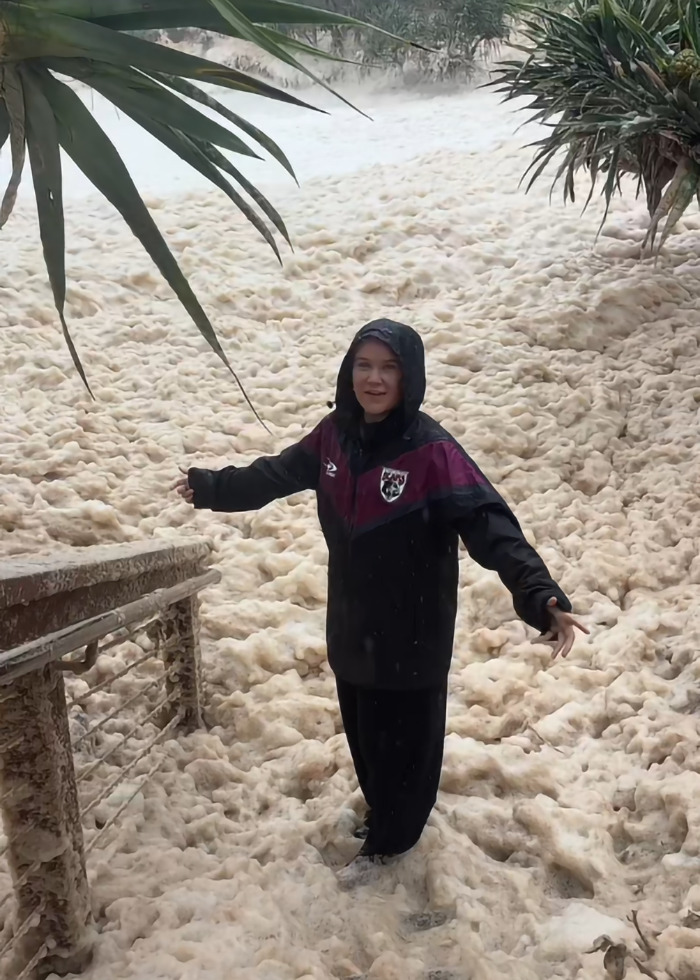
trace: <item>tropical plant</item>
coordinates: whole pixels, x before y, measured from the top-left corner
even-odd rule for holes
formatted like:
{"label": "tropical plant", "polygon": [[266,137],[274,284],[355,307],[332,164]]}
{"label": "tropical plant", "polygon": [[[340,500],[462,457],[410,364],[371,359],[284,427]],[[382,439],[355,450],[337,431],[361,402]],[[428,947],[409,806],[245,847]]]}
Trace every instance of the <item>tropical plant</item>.
{"label": "tropical plant", "polygon": [[[345,52],[351,36],[365,64],[369,66],[391,63],[402,65],[408,57],[414,57],[426,74],[451,76],[471,73],[476,52],[481,44],[502,41],[509,33],[510,17],[517,0],[309,0],[331,11],[351,16],[383,28],[386,33],[358,31],[338,33],[337,29],[331,31],[335,53]],[[391,35],[410,38],[424,46],[422,50],[414,48],[410,50],[393,40]],[[305,33],[304,40],[318,40]],[[298,36],[298,27],[290,30]]]}
{"label": "tropical plant", "polygon": [[621,190],[621,177],[630,174],[637,178],[637,196],[644,190],[650,221],[644,247],[660,247],[700,190],[700,26],[697,0],[574,0],[564,9],[532,7],[523,27],[525,59],[504,62],[494,83],[509,99],[529,97],[535,120],[547,124],[550,132],[534,144],[536,153],[529,170],[529,187],[542,176],[550,162],[559,161],[554,180],[564,179],[564,199],[574,201],[577,172],[587,170],[590,180],[589,203],[601,175],[606,219],[613,195]]}
{"label": "tropical plant", "polygon": [[[89,391],[87,378],[69,332],[65,317],[66,287],[64,213],[62,194],[61,149],[67,153],[92,183],[122,215],[209,344],[235,376],[209,320],[139,194],[117,150],[79,96],[62,78],[77,80],[97,91],[227,195],[280,257],[271,225],[289,243],[286,225],[272,204],[243,176],[223,151],[255,158],[261,148],[294,176],[288,159],[272,139],[203,90],[197,82],[258,95],[297,106],[312,107],[290,94],[234,69],[137,37],[132,33],[155,29],[193,27],[245,40],[315,79],[311,70],[299,61],[298,55],[313,52],[307,45],[291,38],[272,25],[366,26],[343,15],[282,0],[0,0],[0,150],[9,140],[12,172],[0,209],[0,228],[6,223],[14,207],[27,153],[34,185],[45,262],[63,332],[75,366]],[[198,106],[215,111],[228,126],[203,113]]]}

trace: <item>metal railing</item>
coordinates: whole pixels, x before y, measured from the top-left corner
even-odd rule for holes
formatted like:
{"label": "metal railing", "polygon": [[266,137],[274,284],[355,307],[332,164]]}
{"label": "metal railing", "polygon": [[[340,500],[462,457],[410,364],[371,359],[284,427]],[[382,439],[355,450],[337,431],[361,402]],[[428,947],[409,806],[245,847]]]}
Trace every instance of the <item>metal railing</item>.
{"label": "metal railing", "polygon": [[86,549],[40,562],[23,560],[0,563],[0,810],[3,832],[0,842],[0,980],[36,980],[51,973],[79,972],[89,964],[95,935],[86,871],[86,858],[118,837],[121,818],[167,762],[167,752],[158,750],[166,739],[201,725],[201,690],[198,613],[198,592],[221,579],[218,571],[207,567],[210,549],[205,542],[187,542],[176,546],[162,544]]}

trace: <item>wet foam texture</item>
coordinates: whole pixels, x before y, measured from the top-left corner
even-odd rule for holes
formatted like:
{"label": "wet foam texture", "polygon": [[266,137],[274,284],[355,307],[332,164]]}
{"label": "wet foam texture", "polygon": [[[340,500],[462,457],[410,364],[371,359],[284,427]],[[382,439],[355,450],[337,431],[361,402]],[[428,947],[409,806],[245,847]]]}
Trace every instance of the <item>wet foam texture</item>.
{"label": "wet foam texture", "polygon": [[[288,221],[295,247],[282,268],[223,197],[188,178],[125,122],[98,105],[147,194],[148,203],[209,313],[271,436],[255,422],[230,377],[203,342],[122,222],[68,170],[68,318],[96,395],[90,402],[72,371],[48,290],[34,212],[26,192],[0,241],[0,554],[6,556],[194,533],[212,538],[223,581],[204,595],[202,615],[209,730],[165,745],[166,771],[139,797],[89,871],[101,936],[86,980],[318,980],[364,976],[373,980],[415,980],[432,971],[473,980],[601,980],[603,954],[587,952],[601,933],[627,944],[643,962],[628,915],[633,908],[657,950],[652,965],[659,980],[700,977],[700,775],[698,646],[700,641],[700,313],[700,218],[689,211],[656,264],[639,258],[647,218],[627,187],[597,241],[601,210],[562,206],[543,183],[526,196],[518,181],[531,156],[513,117],[488,93],[372,98],[373,123],[334,105],[330,118],[255,103],[254,118],[280,140],[300,170],[301,190],[280,182],[271,165],[250,165]],[[428,409],[459,438],[510,501],[533,541],[591,629],[566,662],[552,663],[547,647],[533,645],[497,578],[463,557],[441,799],[418,848],[371,887],[341,892],[331,869],[352,856],[360,803],[323,646],[327,555],[309,494],[243,516],[195,513],[168,490],[181,465],[243,463],[292,443],[323,416],[342,353],[358,325],[381,314],[409,322],[423,333],[428,353]],[[406,915],[449,909],[434,929],[410,930]],[[106,701],[87,703],[85,724],[105,713]],[[629,959],[628,978],[644,976]]]}

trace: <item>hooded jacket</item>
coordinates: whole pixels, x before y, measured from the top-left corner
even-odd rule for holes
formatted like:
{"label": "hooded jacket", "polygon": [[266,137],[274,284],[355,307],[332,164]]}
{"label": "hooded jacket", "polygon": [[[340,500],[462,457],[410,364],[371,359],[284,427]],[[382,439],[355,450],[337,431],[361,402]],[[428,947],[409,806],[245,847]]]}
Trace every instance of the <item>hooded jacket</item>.
{"label": "hooded jacket", "polygon": [[[329,665],[340,679],[362,687],[401,690],[437,687],[444,683],[451,662],[457,606],[459,537],[478,564],[495,571],[512,594],[516,613],[528,624],[543,633],[551,627],[547,601],[554,596],[560,608],[569,612],[572,606],[535,550],[528,544],[513,513],[466,452],[444,428],[420,410],[425,391],[424,346],[418,334],[409,327],[389,320],[376,320],[359,330],[342,362],[338,377],[335,410],[301,441],[274,457],[263,457],[247,467],[230,467],[217,471],[194,468],[187,473],[195,507],[221,511],[245,511],[259,508],[271,501],[306,489],[316,490],[319,518],[329,551],[327,629]],[[367,425],[353,390],[352,371],[357,345],[370,337],[384,342],[400,360],[403,378],[403,402],[382,423]]]}

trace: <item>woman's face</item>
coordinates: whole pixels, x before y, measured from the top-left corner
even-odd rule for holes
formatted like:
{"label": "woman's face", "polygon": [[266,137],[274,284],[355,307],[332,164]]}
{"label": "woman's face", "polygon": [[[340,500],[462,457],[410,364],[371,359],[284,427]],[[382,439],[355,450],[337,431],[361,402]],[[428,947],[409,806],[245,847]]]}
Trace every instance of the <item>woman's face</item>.
{"label": "woman's face", "polygon": [[387,417],[391,411],[399,405],[402,399],[402,374],[400,362],[397,357],[387,345],[375,339],[369,339],[361,343],[356,352],[353,367],[353,388],[357,399],[365,414],[366,421],[377,422]]}

